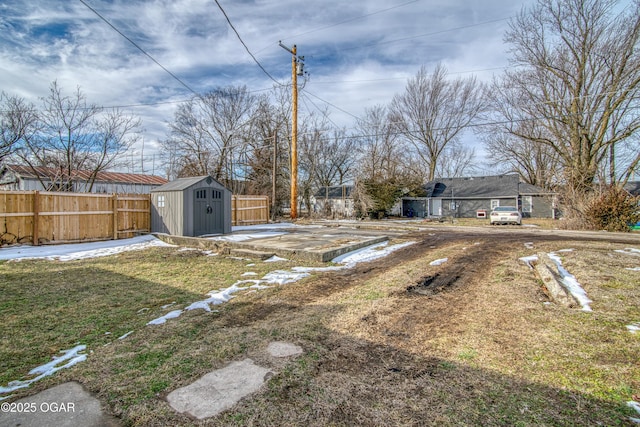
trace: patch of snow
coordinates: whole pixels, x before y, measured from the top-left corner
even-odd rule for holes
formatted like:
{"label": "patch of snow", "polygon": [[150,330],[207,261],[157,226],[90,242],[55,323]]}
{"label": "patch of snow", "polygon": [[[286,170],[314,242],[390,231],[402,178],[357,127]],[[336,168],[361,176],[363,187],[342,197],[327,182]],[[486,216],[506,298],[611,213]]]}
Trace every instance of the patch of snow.
{"label": "patch of snow", "polygon": [[522,227],[537,228],[538,228],[540,227],[536,224],[521,224]]}
{"label": "patch of snow", "polygon": [[532,242],[526,242],[525,241],[524,246],[529,249],[533,249],[534,247],[534,243]]}
{"label": "patch of snow", "polygon": [[166,243],[152,235],[145,235],[127,239],[114,240],[99,242],[92,242],[72,244],[41,246],[35,246],[23,245],[0,248],[0,260],[42,259],[67,261],[114,255],[120,253],[127,251],[143,250],[152,247],[159,246],[176,247]]}
{"label": "patch of snow", "polygon": [[175,300],[174,302],[161,306],[161,309],[166,309],[176,304]]}
{"label": "patch of snow", "polygon": [[337,263],[344,264],[349,268],[360,262],[369,262],[386,256],[395,251],[411,245],[415,243],[414,241],[410,241],[390,246],[387,247],[389,241],[387,241],[344,254],[333,259],[332,262]]}
{"label": "patch of snow", "polygon": [[144,308],[143,308],[137,311],[137,314],[140,314],[145,313],[145,312],[150,310],[150,309],[146,307]]}
{"label": "patch of snow", "polygon": [[250,267],[255,266],[255,263],[250,263],[246,265],[246,267]]}
{"label": "patch of snow", "polygon": [[[202,309],[208,312],[211,312],[210,305],[218,305],[229,301],[233,296],[233,294],[239,291],[250,289],[265,289],[269,286],[260,285],[264,280],[240,280],[227,288],[208,292],[209,298],[195,302],[186,307],[185,310],[190,310]],[[248,287],[239,286],[248,283],[253,283],[253,285]]]}
{"label": "patch of snow", "polygon": [[293,267],[291,271],[304,273],[315,272],[324,272],[335,271],[352,268],[358,263],[363,262],[368,262],[386,256],[394,251],[415,243],[416,242],[407,242],[386,247],[389,242],[385,242],[376,244],[354,251],[342,255],[333,259],[331,262],[343,264],[338,266],[316,267]]}
{"label": "patch of snow", "polygon": [[128,332],[123,335],[119,337],[118,336],[118,340],[123,340],[133,333],[135,331],[130,331]]}
{"label": "patch of snow", "polygon": [[635,248],[626,248],[622,250],[614,250],[614,252],[621,253],[627,255],[636,256],[640,256],[640,250]]}
{"label": "patch of snow", "polygon": [[565,253],[568,252],[572,252],[575,250],[572,248],[568,248],[566,249],[562,249],[555,252]]}
{"label": "patch of snow", "polygon": [[640,267],[634,267],[630,268],[626,268],[626,270],[635,271],[640,271]]}
{"label": "patch of snow", "polygon": [[288,259],[282,258],[274,255],[268,259],[263,261],[263,262],[267,263],[284,261],[288,261]]}
{"label": "patch of snow", "polygon": [[[19,389],[28,387],[33,383],[60,370],[74,366],[76,364],[86,360],[87,356],[88,355],[79,353],[86,350],[86,345],[79,345],[71,349],[60,351],[65,354],[61,356],[54,356],[52,361],[32,369],[28,374],[33,375],[39,374],[38,376],[32,379],[23,381],[12,381],[5,387],[0,386],[0,394],[5,394]],[[63,366],[58,366],[65,361],[68,361]]]}
{"label": "patch of snow", "polygon": [[569,291],[581,305],[583,311],[592,311],[590,304],[592,301],[588,298],[586,293],[577,279],[562,266],[562,262],[559,256],[554,253],[548,254],[550,258],[556,265],[560,274],[562,282]]}
{"label": "patch of snow", "polygon": [[[633,409],[639,414],[640,414],[640,403],[632,400],[627,402],[627,406],[631,407]],[[637,424],[640,424],[640,420],[639,418],[629,417],[629,419],[633,422]]]}
{"label": "patch of snow", "polygon": [[431,262],[430,263],[429,265],[432,266],[438,266],[443,264],[447,262],[448,262],[448,258],[441,258],[443,259],[438,259]]}
{"label": "patch of snow", "polygon": [[528,265],[530,269],[533,269],[533,265],[532,264],[538,261],[538,256],[536,255],[531,255],[533,256],[522,257],[518,259],[523,262],[527,265]]}
{"label": "patch of snow", "polygon": [[165,323],[168,319],[176,318],[180,316],[182,314],[182,310],[175,310],[165,314],[165,315],[155,319],[148,322],[147,325],[157,325]]}
{"label": "patch of snow", "polygon": [[626,326],[630,333],[635,333],[639,331],[640,331],[640,322],[637,322]]}
{"label": "patch of snow", "polygon": [[257,274],[258,273],[252,272],[246,272],[241,275],[242,276],[256,276]]}
{"label": "patch of snow", "polygon": [[276,270],[265,275],[262,279],[268,283],[272,283],[282,285],[295,282],[309,276],[310,274],[306,272],[296,272],[281,270]]}

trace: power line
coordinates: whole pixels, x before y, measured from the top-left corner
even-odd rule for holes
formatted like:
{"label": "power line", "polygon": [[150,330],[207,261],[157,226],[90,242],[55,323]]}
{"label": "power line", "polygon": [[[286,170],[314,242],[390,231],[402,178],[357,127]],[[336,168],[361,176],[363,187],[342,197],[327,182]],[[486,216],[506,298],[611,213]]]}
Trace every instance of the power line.
{"label": "power line", "polygon": [[316,95],[315,95],[307,90],[305,90],[305,94],[306,93],[321,101],[330,106],[354,118],[358,120],[360,118],[351,113],[323,99]]}
{"label": "power line", "polygon": [[350,18],[327,26],[321,27],[314,29],[301,33],[288,37],[288,39],[295,38],[306,35],[316,32],[335,27],[343,24],[361,19],[382,13],[387,12],[391,10],[403,7],[409,4],[415,3],[421,0],[413,0],[394,6],[376,11],[363,15]]}
{"label": "power line", "polygon": [[197,96],[199,96],[199,94],[179,78],[160,63],[135,42],[123,33],[106,19],[98,12],[90,6],[83,0],[78,0],[83,4],[114,30],[123,37],[166,72],[188,90]]}
{"label": "power line", "polygon": [[254,61],[267,76],[278,85],[283,85],[278,81],[269,73],[267,71],[262,65],[256,58],[245,43],[236,29],[231,22],[228,16],[225,11],[222,7],[218,0],[215,0],[215,2],[224,16],[230,26],[245,49]]}
{"label": "power line", "polygon": [[438,31],[434,32],[421,34],[413,36],[406,37],[364,45],[358,45],[358,46],[342,48],[342,51],[348,50],[352,50],[394,43],[396,42],[410,40],[418,38],[430,36],[444,33],[454,31],[465,29],[508,20],[511,18],[506,16],[505,18],[501,18],[468,25]]}
{"label": "power line", "polygon": [[324,118],[330,122],[334,127],[336,129],[340,128],[339,127],[335,122],[333,122],[326,112],[320,109],[304,92],[303,95],[303,101],[307,107],[308,110],[310,111],[307,104],[306,103],[307,100],[314,106],[316,110],[322,114]]}

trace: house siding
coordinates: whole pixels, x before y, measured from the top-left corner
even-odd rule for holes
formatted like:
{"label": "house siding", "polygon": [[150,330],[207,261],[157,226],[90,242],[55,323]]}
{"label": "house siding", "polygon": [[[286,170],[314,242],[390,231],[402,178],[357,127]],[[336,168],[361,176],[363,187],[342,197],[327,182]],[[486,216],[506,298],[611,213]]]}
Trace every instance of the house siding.
{"label": "house siding", "polygon": [[478,210],[490,211],[492,207],[492,201],[496,201],[499,206],[516,206],[523,211],[523,216],[533,218],[555,218],[553,207],[554,194],[532,185],[519,182],[519,176],[511,174],[506,175],[460,178],[445,178],[429,182],[425,186],[427,198],[403,198],[402,203],[402,215],[406,217],[410,207],[415,216],[443,216],[463,218],[476,218]]}
{"label": "house siding", "polygon": [[[168,181],[163,178],[152,175],[117,173],[113,172],[100,172],[92,187],[88,182],[90,173],[86,171],[75,171],[76,175],[72,178],[66,191],[82,193],[141,194],[149,194],[151,190],[160,186]],[[50,168],[36,166],[37,174],[25,166],[15,165],[5,165],[0,168],[0,190],[15,191],[57,191],[51,188],[52,176],[56,174]]]}

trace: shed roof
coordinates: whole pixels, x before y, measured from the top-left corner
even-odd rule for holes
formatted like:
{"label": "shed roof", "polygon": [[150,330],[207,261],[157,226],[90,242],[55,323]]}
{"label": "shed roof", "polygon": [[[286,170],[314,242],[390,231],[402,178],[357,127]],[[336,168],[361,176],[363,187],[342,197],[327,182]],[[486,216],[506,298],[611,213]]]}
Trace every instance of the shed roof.
{"label": "shed roof", "polygon": [[163,192],[182,191],[200,182],[209,178],[224,188],[225,188],[221,183],[208,175],[191,177],[180,178],[176,179],[150,191],[153,192]]}

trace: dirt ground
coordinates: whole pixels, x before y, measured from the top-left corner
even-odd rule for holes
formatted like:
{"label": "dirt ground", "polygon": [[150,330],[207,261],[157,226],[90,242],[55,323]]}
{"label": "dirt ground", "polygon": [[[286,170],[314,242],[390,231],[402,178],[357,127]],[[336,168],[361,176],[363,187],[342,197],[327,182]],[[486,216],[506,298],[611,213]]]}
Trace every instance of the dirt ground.
{"label": "dirt ground", "polygon": [[[630,292],[614,298],[631,299],[631,306],[622,314],[606,302],[608,285],[622,266],[612,250],[640,243],[639,235],[604,235],[600,233],[540,232],[514,227],[496,229],[476,228],[408,233],[404,238],[418,242],[384,258],[346,271],[327,273],[305,283],[280,289],[277,296],[226,314],[225,326],[269,329],[275,324],[289,331],[289,339],[302,341],[309,356],[302,361],[301,372],[290,372],[271,384],[271,391],[243,404],[234,417],[218,419],[215,424],[241,419],[240,424],[277,425],[284,417],[296,425],[631,425],[624,404],[640,387],[637,359],[638,341],[624,329],[624,323],[639,320],[637,280],[631,279]],[[553,305],[537,277],[517,258],[541,251],[555,251],[572,247],[579,256],[566,255],[567,268],[577,276],[595,302],[594,315]],[[601,326],[616,322],[616,339]],[[310,318],[324,329],[308,333]],[[448,261],[438,266],[429,266],[430,261],[446,257]],[[276,411],[260,411],[261,405],[276,405]],[[595,384],[610,381],[604,388]]]}
{"label": "dirt ground", "polygon": [[[144,328],[126,339],[98,349],[82,364],[62,372],[51,382],[77,381],[104,403],[105,410],[128,426],[281,426],[570,426],[633,425],[629,417],[638,416],[626,403],[640,393],[640,335],[630,333],[625,326],[640,321],[640,271],[627,269],[640,266],[640,256],[615,252],[630,247],[640,249],[640,234],[576,233],[515,227],[485,227],[428,228],[397,235],[391,243],[416,242],[383,258],[348,269],[315,273],[306,280],[239,295],[210,313],[197,310],[158,328]],[[257,392],[218,416],[199,421],[174,411],[167,403],[167,395],[215,369],[248,358],[276,373]],[[552,303],[534,272],[519,257],[570,249],[561,253],[564,267],[578,279],[592,301],[593,313]],[[237,275],[246,270],[247,261],[206,257],[196,251],[161,248],[149,258],[190,259],[193,272],[237,262]],[[265,350],[272,341],[286,341],[303,349],[301,356],[275,363]],[[134,262],[135,255],[122,255],[122,262]],[[446,258],[444,264],[432,265],[432,261]]]}

